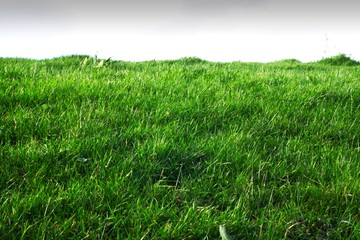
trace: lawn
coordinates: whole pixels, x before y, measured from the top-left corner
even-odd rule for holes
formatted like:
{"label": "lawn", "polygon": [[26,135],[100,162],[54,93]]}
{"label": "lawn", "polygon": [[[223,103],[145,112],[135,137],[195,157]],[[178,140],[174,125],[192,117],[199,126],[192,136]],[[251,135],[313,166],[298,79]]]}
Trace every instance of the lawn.
{"label": "lawn", "polygon": [[292,59],[269,63],[222,63],[210,62],[193,57],[170,61],[129,62],[97,59],[89,56],[72,56],[43,60],[0,58],[0,217],[0,236],[4,239],[220,239],[219,225],[224,225],[228,235],[235,239],[360,239],[360,64],[342,55],[311,63],[303,63]]}

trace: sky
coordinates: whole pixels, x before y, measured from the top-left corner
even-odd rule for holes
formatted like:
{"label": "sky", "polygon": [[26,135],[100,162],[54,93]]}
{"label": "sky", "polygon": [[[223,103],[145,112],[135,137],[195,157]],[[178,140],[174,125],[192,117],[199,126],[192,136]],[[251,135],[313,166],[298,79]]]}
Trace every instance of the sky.
{"label": "sky", "polygon": [[294,58],[304,62],[316,61],[328,57],[343,53],[356,60],[360,60],[360,1],[356,0],[206,0],[98,0],[0,0],[0,57],[18,57],[40,59],[57,57],[75,54],[96,55],[100,58],[111,58],[115,60],[135,61],[175,59],[186,57],[197,57],[211,61],[229,62],[233,61],[254,62],[266,62]]}

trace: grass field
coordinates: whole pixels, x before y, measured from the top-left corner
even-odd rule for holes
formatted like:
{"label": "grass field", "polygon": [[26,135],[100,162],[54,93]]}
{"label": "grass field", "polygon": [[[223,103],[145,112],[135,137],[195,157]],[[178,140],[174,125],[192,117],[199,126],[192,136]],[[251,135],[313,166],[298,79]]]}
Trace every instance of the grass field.
{"label": "grass field", "polygon": [[0,233],[1,239],[220,239],[219,226],[225,225],[227,234],[234,239],[360,239],[360,67],[358,62],[339,56],[312,63],[301,63],[295,60],[287,60],[271,63],[214,63],[195,58],[187,58],[171,61],[151,61],[136,63],[117,61],[102,61],[85,56],[71,56],[47,60],[35,60],[0,58]]}

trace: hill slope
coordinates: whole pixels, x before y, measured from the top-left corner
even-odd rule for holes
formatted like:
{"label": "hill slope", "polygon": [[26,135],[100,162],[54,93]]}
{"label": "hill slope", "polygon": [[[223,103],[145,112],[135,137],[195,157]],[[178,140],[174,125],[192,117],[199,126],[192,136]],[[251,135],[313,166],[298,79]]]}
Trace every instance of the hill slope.
{"label": "hill slope", "polygon": [[334,66],[319,63],[305,64],[294,60],[268,64],[248,63],[214,63],[195,58],[187,58],[174,61],[152,61],[137,63],[114,61],[102,61],[84,56],[72,56],[48,60],[0,59],[0,154],[1,158],[0,179],[0,235],[5,239],[195,239],[219,239],[219,225],[225,225],[229,235],[236,239],[356,239],[360,237],[360,167],[359,163],[360,139],[360,67]]}

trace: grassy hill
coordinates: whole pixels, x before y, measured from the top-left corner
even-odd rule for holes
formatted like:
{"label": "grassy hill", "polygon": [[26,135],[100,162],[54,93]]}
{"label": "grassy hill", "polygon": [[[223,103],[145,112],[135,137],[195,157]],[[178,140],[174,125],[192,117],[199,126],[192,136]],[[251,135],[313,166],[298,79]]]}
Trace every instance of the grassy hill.
{"label": "grassy hill", "polygon": [[305,64],[293,59],[264,64],[256,63],[214,63],[195,58],[187,58],[171,61],[150,61],[136,63],[96,59],[86,56],[71,56],[48,60],[0,59],[0,217],[0,235],[5,239],[220,239],[219,226],[225,224],[228,235],[235,239],[360,239],[360,67],[355,64],[334,64],[324,61]]}

